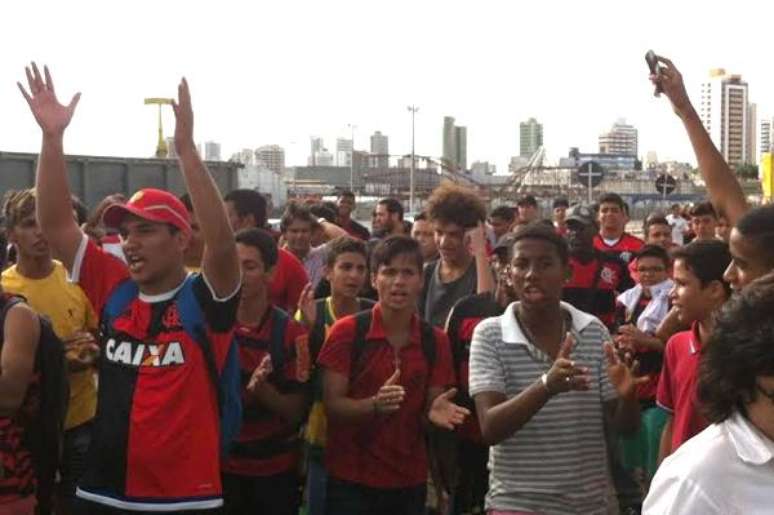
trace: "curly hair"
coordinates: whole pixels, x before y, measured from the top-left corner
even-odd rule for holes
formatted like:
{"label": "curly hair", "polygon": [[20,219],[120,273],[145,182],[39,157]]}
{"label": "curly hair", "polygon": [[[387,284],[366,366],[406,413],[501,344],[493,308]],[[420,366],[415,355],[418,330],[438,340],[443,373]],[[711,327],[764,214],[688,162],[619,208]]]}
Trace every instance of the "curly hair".
{"label": "curly hair", "polygon": [[451,182],[444,182],[432,192],[427,202],[426,210],[431,220],[446,223],[453,223],[467,229],[475,227],[486,219],[486,208],[478,195],[471,190],[457,185]]}
{"label": "curly hair", "polygon": [[717,317],[712,335],[702,350],[698,379],[698,397],[703,412],[709,421],[715,423],[722,422],[736,412],[745,412],[745,404],[755,400],[758,394],[756,381],[758,376],[774,375],[774,345],[771,338],[774,330],[774,284],[774,274],[769,274],[755,281],[724,305]]}

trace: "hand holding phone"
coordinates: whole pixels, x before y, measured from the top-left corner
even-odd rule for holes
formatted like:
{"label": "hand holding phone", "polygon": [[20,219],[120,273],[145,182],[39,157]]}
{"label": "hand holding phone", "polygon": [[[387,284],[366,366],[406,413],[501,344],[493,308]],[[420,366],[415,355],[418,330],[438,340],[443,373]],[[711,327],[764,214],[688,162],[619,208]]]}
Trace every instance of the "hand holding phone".
{"label": "hand holding phone", "polygon": [[[657,57],[653,50],[649,50],[645,55],[645,59],[650,71],[651,75],[660,75],[661,71],[660,67],[658,66],[658,62]],[[654,94],[655,96],[659,96],[663,91],[660,85],[657,82]]]}

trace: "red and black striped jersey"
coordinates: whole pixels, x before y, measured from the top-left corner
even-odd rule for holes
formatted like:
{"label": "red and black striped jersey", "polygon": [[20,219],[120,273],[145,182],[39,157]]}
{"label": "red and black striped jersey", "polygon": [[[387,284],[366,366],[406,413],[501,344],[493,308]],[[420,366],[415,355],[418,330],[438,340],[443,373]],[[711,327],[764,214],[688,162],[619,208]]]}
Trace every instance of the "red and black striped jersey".
{"label": "red and black striped jersey", "polygon": [[621,259],[624,263],[628,264],[641,249],[645,245],[644,241],[628,233],[624,233],[618,241],[613,245],[608,245],[600,234],[595,235],[594,240],[594,247],[598,250],[607,254],[611,254]]}
{"label": "red and black striped jersey", "polygon": [[[102,333],[100,345],[98,404],[86,469],[76,493],[79,497],[109,506],[127,510],[175,512],[216,508],[222,505],[220,470],[219,411],[217,393],[208,371],[206,359],[199,344],[183,329],[175,300],[179,288],[166,293],[152,296],[141,294]],[[129,277],[125,264],[84,237],[75,259],[71,276],[82,288],[98,313],[102,311],[112,291]],[[218,369],[222,367],[232,338],[238,299],[237,292],[225,299],[218,299],[201,274],[193,279],[194,293],[203,314],[208,337]]]}
{"label": "red and black striped jersey", "polygon": [[[289,472],[296,468],[300,459],[301,443],[298,425],[290,424],[279,415],[262,406],[258,400],[243,390],[243,420],[241,430],[222,468],[227,473],[246,476],[268,476]],[[281,364],[272,362],[275,368],[267,381],[282,394],[304,394],[308,393],[311,364],[311,358],[308,347],[307,330],[302,324],[288,318],[285,327],[280,331],[275,331],[275,324],[281,323],[275,312],[280,308],[270,307],[257,327],[238,324],[234,334],[238,345],[243,388],[247,386],[253,372],[267,355],[271,356],[272,347],[278,343],[271,341],[273,337],[280,336],[282,340],[279,344],[282,350]]]}
{"label": "red and black striped jersey", "polygon": [[562,296],[564,300],[580,310],[593,315],[600,319],[611,331],[615,327],[616,307],[616,298],[618,293],[625,291],[634,286],[625,263],[613,255],[597,252],[594,258],[587,263],[583,263],[573,256],[569,257],[572,271],[572,277],[565,285]]}

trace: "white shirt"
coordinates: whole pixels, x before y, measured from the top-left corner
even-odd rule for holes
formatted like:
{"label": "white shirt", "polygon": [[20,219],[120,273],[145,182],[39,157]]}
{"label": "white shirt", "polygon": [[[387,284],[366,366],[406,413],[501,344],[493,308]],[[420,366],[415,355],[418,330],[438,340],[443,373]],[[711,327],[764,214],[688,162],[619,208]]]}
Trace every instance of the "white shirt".
{"label": "white shirt", "polygon": [[653,480],[642,510],[643,515],[699,514],[704,515],[749,515],[774,513],[774,442],[758,430],[743,416],[737,413],[722,423],[712,425],[684,444],[662,463]]}
{"label": "white shirt", "polygon": [[672,214],[668,214],[666,218],[668,222],[672,229],[672,236],[673,242],[677,245],[682,246],[684,242],[685,233],[689,226],[688,222],[681,216],[676,216]]}

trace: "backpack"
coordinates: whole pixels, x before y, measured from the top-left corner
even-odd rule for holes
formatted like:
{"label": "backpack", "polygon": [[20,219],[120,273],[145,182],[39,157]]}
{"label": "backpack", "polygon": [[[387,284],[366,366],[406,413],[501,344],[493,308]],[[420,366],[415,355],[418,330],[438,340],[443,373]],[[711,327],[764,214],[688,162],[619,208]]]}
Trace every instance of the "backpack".
{"label": "backpack", "polygon": [[[242,417],[242,409],[241,394],[242,390],[238,348],[235,340],[231,340],[222,371],[218,373],[215,356],[207,334],[204,317],[193,288],[194,275],[188,275],[174,299],[184,331],[198,344],[203,353],[211,381],[218,395],[220,435],[220,448],[221,456],[225,457],[241,429]],[[139,287],[134,281],[126,280],[117,286],[106,301],[101,320],[103,336],[107,335],[114,320],[121,315],[139,294]]]}
{"label": "backpack", "polygon": [[[372,318],[372,310],[366,310],[354,315],[355,319],[356,329],[351,352],[351,360],[350,381],[354,379],[361,368],[363,359],[367,345],[366,336],[371,326]],[[420,318],[421,345],[423,354],[428,365],[428,369],[431,371],[435,363],[437,351],[433,326],[428,322]]]}
{"label": "backpack", "polygon": [[[315,301],[315,322],[309,332],[309,345],[312,362],[315,363],[324,343],[326,336],[326,332],[325,328],[326,322],[326,318],[327,298],[322,298]],[[370,310],[376,303],[370,299],[358,297],[359,308],[363,311]]]}
{"label": "backpack", "polygon": [[[31,455],[37,484],[36,492],[37,506],[36,514],[45,515],[52,513],[52,501],[56,476],[60,466],[65,417],[68,409],[69,393],[69,379],[63,343],[54,332],[50,322],[45,317],[38,315],[40,330],[34,370],[40,375],[40,404],[36,414],[26,427],[26,443]],[[24,298],[3,294],[0,298],[0,326],[4,331],[6,315],[9,309],[18,304],[24,302]],[[2,345],[3,334],[0,334],[0,348]]]}

